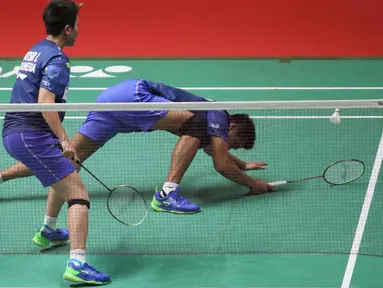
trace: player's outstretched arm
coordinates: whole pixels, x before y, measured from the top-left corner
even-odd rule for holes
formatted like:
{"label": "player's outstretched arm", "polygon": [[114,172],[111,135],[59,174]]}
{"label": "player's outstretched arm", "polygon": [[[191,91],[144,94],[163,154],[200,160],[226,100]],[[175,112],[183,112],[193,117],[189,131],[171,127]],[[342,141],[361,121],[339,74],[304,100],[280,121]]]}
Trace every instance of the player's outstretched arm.
{"label": "player's outstretched arm", "polygon": [[[228,152],[229,157],[238,167],[240,169],[243,171],[256,170],[258,170],[265,169],[267,165],[265,162],[248,162],[244,161]],[[212,147],[210,146],[208,146],[204,148],[204,152],[210,156],[212,156]]]}
{"label": "player's outstretched arm", "polygon": [[0,174],[1,182],[5,182],[7,181],[16,179],[21,178],[33,176],[33,175],[32,171],[23,164],[20,162],[18,162],[4,170],[0,171]]}
{"label": "player's outstretched arm", "polygon": [[229,153],[229,158],[230,156],[231,160],[235,162],[240,169],[244,171],[255,170],[261,170],[266,168],[267,164],[268,163],[262,162],[246,162],[235,156]]}
{"label": "player's outstretched arm", "polygon": [[226,178],[240,185],[248,187],[251,191],[255,190],[263,192],[271,191],[271,186],[261,180],[257,180],[251,177],[244,173],[232,159],[228,150],[228,145],[226,141],[218,137],[212,137],[211,141],[212,145],[212,153],[213,163],[216,170],[217,171]]}

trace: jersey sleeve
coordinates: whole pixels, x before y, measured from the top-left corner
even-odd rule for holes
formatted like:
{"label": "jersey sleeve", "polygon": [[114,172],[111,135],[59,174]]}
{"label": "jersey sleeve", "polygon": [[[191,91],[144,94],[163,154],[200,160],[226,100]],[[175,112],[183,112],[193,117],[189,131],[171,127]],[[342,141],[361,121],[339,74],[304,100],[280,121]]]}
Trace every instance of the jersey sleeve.
{"label": "jersey sleeve", "polygon": [[63,56],[59,56],[51,59],[47,64],[44,69],[42,73],[42,79],[40,85],[40,87],[48,90],[57,96],[62,98],[66,89],[69,84],[70,71],[70,67],[69,62],[67,58]]}
{"label": "jersey sleeve", "polygon": [[208,111],[207,118],[207,135],[211,137],[214,136],[219,137],[225,140],[226,141],[228,141],[229,121],[229,117],[227,112],[225,111],[218,110],[214,110],[212,111]]}

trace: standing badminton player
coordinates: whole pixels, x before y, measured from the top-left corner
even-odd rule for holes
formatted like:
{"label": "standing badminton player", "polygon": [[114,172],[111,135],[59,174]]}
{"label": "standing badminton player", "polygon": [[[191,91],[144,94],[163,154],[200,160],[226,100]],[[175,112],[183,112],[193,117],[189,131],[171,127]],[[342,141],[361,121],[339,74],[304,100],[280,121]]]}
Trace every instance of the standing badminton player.
{"label": "standing badminton player", "polygon": [[[70,256],[63,279],[79,283],[90,284],[105,284],[110,281],[109,276],[98,271],[86,262],[85,255],[88,227],[88,211],[90,207],[88,193],[73,165],[69,159],[77,158],[76,153],[69,140],[62,124],[64,113],[52,112],[30,112],[26,113],[6,113],[3,130],[3,142],[6,150],[12,157],[27,166],[45,187],[51,186],[55,189],[49,193],[47,208],[44,223],[32,240],[38,247],[45,247],[52,243],[57,245],[66,243],[70,237]],[[75,42],[78,32],[78,21],[77,16],[81,6],[70,0],[54,0],[45,7],[43,14],[43,18],[46,28],[47,38],[34,45],[25,55],[12,90],[10,103],[65,103],[69,86],[70,68],[70,61],[63,51],[64,46],[72,46]],[[58,214],[64,201],[68,202],[68,230],[56,227]],[[59,141],[63,148],[63,153],[54,145]]]}

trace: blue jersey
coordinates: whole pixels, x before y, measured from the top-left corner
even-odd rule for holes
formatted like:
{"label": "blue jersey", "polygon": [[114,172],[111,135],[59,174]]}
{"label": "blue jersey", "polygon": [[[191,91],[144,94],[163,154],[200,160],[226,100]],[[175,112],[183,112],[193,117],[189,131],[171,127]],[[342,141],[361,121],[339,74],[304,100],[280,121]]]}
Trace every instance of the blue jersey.
{"label": "blue jersey", "polygon": [[[12,91],[10,103],[38,103],[39,88],[44,88],[56,95],[55,103],[66,103],[68,87],[69,87],[70,67],[70,62],[68,58],[58,46],[54,42],[47,40],[42,40],[31,48],[26,54],[22,62],[15,82]],[[48,131],[53,133],[40,112],[24,112],[22,113],[6,113],[4,122],[3,137],[9,134],[39,131]],[[64,120],[65,112],[59,112],[61,121]]]}
{"label": "blue jersey", "polygon": [[[228,142],[229,119],[229,115],[227,111],[223,110],[215,110],[203,111],[199,110],[197,111],[190,111],[206,120],[206,139],[202,139],[202,146],[208,145],[210,141],[210,137],[213,136],[219,137]],[[165,85],[161,83],[157,83],[146,81],[149,87],[151,93],[161,96],[168,99],[173,102],[209,102],[213,101],[193,94],[178,88],[173,87]]]}
{"label": "blue jersey", "polygon": [[[139,102],[152,101],[154,100],[150,97],[142,97],[139,95],[154,95],[162,97],[173,102],[206,102],[211,101],[178,88],[165,85],[161,83],[157,83],[145,80],[127,80],[109,88],[105,91],[97,98],[97,102],[136,102],[139,97]],[[190,111],[198,116],[204,118],[206,121],[206,129],[205,133],[207,137],[204,142],[209,142],[210,136],[216,136],[228,141],[229,119],[229,114],[224,110],[211,110],[207,111]],[[116,115],[126,115],[121,113],[116,113]],[[148,121],[152,121],[151,120],[148,116]],[[202,143],[205,145],[209,143]]]}
{"label": "blue jersey", "polygon": [[[91,111],[78,132],[100,144],[101,147],[118,134],[120,133],[147,132],[154,131],[150,128],[167,114],[169,110],[161,110],[139,111],[132,110],[130,111]],[[165,104],[171,102],[205,102],[210,100],[192,94],[183,90],[165,85],[160,83],[155,83],[145,80],[128,80],[117,84],[103,91],[97,99],[97,103],[127,103],[160,102]],[[210,140],[213,135],[228,141],[229,119],[229,114],[225,111],[221,110],[219,111],[191,111],[199,117],[205,123],[199,127],[203,127],[204,131],[200,131],[205,137],[201,138],[201,148],[210,144]],[[177,135],[180,134],[172,132]]]}

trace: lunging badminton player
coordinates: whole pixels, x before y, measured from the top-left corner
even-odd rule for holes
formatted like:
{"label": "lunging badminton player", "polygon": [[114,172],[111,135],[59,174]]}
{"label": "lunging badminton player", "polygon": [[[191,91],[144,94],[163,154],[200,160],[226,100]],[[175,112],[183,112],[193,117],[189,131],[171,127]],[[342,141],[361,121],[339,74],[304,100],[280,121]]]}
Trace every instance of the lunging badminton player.
{"label": "lunging badminton player", "polygon": [[[222,175],[231,181],[250,188],[255,193],[263,193],[271,190],[271,186],[262,181],[254,179],[246,174],[243,170],[264,169],[266,164],[261,162],[247,163],[230,154],[228,149],[236,149],[240,148],[249,149],[253,148],[256,137],[254,123],[246,114],[238,114],[230,115],[224,110],[212,111],[161,110],[159,111],[124,111],[102,112],[90,112],[82,126],[72,139],[72,143],[80,160],[84,161],[119,133],[146,132],[157,130],[166,130],[181,137],[180,138],[173,151],[168,177],[161,190],[156,192],[152,201],[152,208],[157,211],[181,214],[200,212],[200,207],[181,196],[179,185],[185,173],[195,156],[199,148],[203,148],[212,158],[215,169]],[[145,80],[127,80],[109,88],[101,93],[97,99],[97,103],[126,102],[132,103],[137,102],[203,102],[208,100],[180,89]],[[8,180],[32,175],[30,171],[19,162],[1,173],[4,180]]]}
{"label": "lunging badminton player", "polygon": [[[44,187],[52,187],[48,197],[46,214],[43,225],[32,240],[37,246],[46,247],[49,243],[63,244],[70,238],[71,251],[64,275],[64,279],[80,283],[99,284],[104,284],[110,281],[109,276],[98,271],[86,262],[85,254],[88,226],[88,211],[90,204],[87,191],[79,175],[69,159],[77,158],[75,147],[69,139],[62,124],[64,113],[50,112],[37,113],[33,112],[26,113],[6,113],[3,130],[3,143],[10,156],[24,164],[40,181]],[[43,19],[45,23],[47,38],[34,45],[25,55],[12,90],[11,103],[65,103],[69,84],[70,70],[70,61],[63,51],[64,46],[73,46],[78,33],[78,21],[77,16],[81,6],[76,4],[70,0],[54,0],[45,7],[43,14]],[[57,217],[64,201],[68,202],[68,224],[69,232],[65,229],[56,228]],[[63,153],[55,146],[55,142],[61,142]]]}

